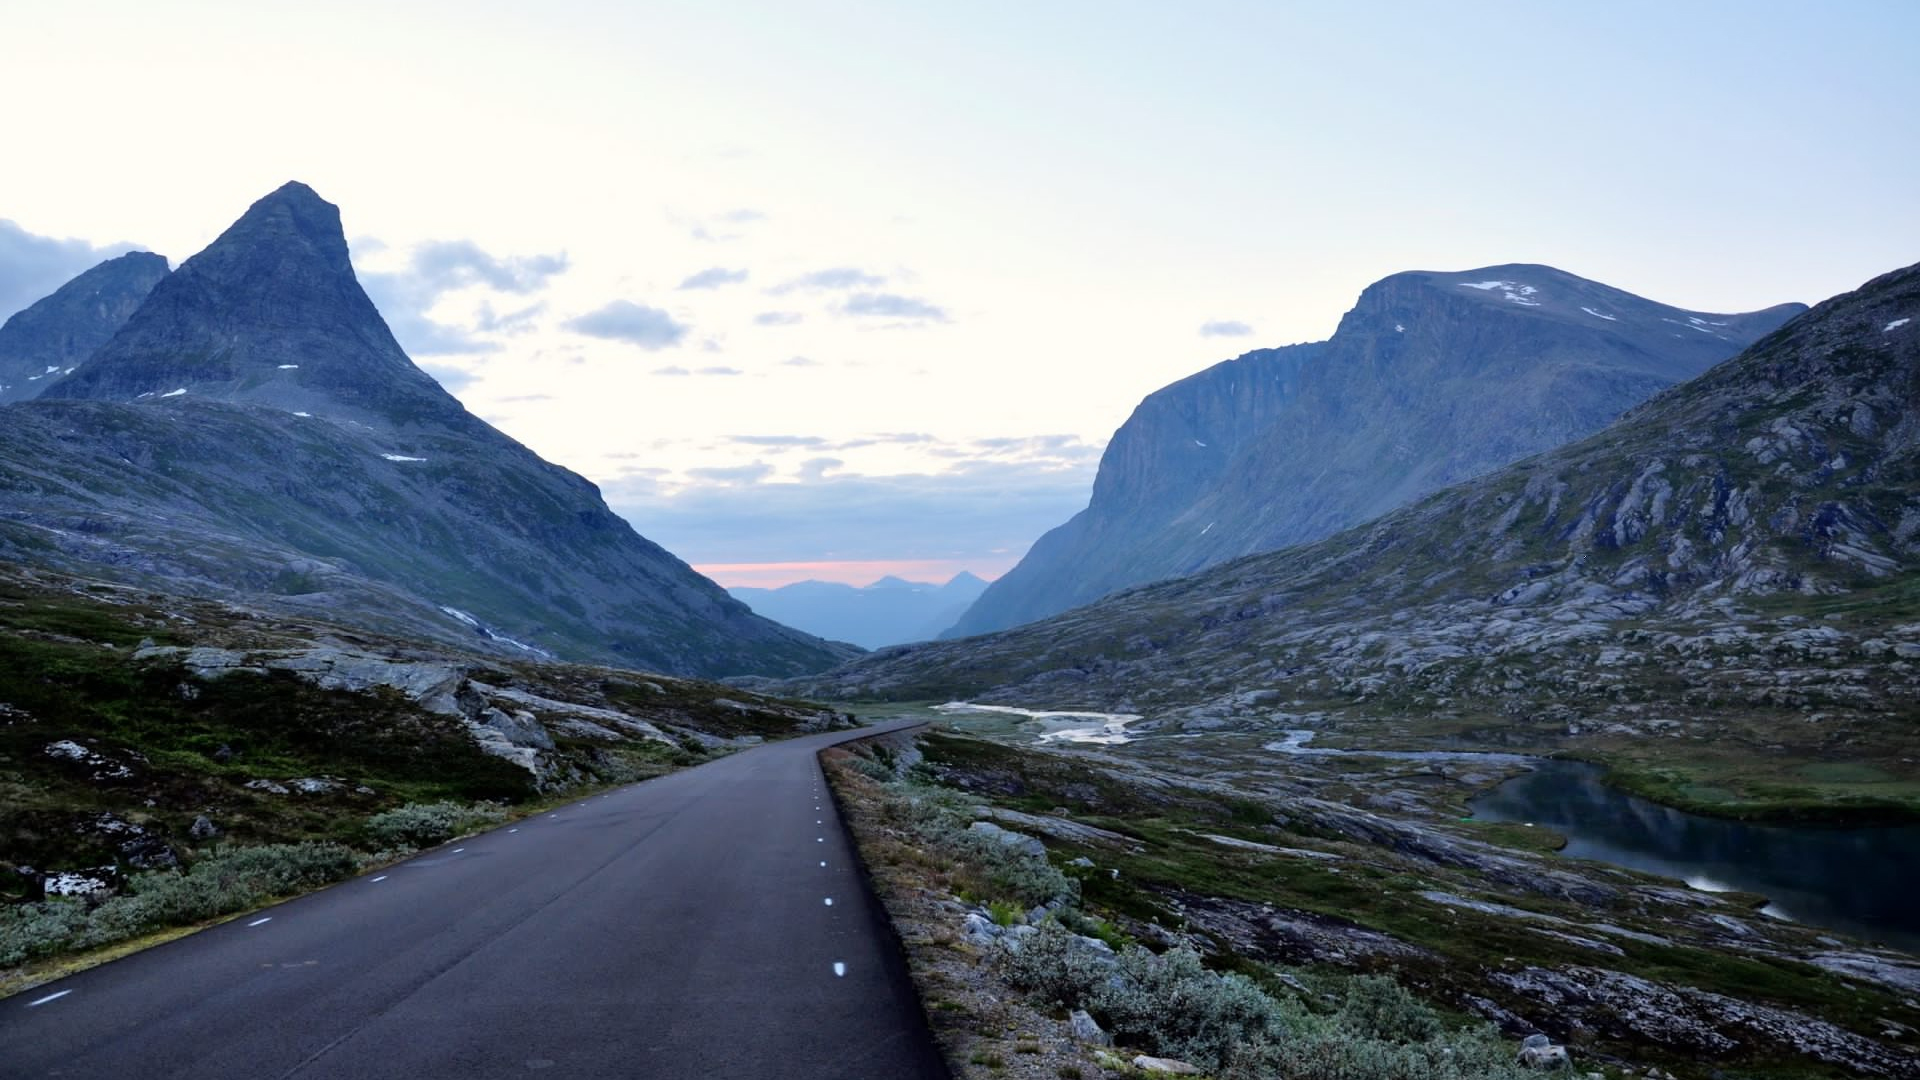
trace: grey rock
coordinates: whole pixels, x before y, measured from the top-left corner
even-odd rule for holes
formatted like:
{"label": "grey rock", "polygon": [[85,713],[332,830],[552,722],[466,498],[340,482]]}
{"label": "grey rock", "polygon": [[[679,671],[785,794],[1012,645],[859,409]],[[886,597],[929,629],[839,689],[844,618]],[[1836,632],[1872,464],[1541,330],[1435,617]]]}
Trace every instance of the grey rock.
{"label": "grey rock", "polygon": [[1042,841],[1026,834],[1006,829],[987,821],[975,821],[968,826],[968,831],[986,837],[1035,857],[1044,858],[1046,854],[1046,848]]}
{"label": "grey rock", "polygon": [[990,944],[1004,936],[1004,929],[988,917],[975,913],[968,913],[963,920],[962,935],[967,941],[978,946]]}
{"label": "grey rock", "polygon": [[207,815],[202,814],[195,817],[188,830],[191,839],[203,842],[218,837],[221,831]]}
{"label": "grey rock", "polygon": [[1112,1038],[1085,1010],[1075,1009],[1070,1013],[1069,1022],[1074,1038],[1082,1043],[1098,1046],[1111,1046]]}
{"label": "grey rock", "polygon": [[247,789],[277,795],[285,795],[290,794],[289,788],[281,783],[269,779],[261,778],[247,781],[242,786]]}
{"label": "grey rock", "polygon": [[1525,1067],[1544,1070],[1570,1070],[1572,1066],[1571,1058],[1564,1046],[1545,1044],[1536,1046],[1523,1046],[1517,1057],[1518,1063]]}
{"label": "grey rock", "polygon": [[1202,1070],[1193,1064],[1175,1059],[1155,1057],[1143,1054],[1134,1057],[1131,1061],[1133,1067],[1147,1072],[1174,1075],[1202,1075]]}

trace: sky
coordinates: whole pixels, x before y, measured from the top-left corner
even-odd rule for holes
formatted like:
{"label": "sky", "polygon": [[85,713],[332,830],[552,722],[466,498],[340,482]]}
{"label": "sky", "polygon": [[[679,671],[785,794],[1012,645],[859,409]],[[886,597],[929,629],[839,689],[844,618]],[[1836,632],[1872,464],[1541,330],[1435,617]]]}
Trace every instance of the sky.
{"label": "sky", "polygon": [[40,4],[1,0],[0,317],[108,254],[138,246],[183,261],[273,187],[298,178],[341,207],[358,272],[405,348],[476,414],[595,483],[636,528],[727,585],[1004,573],[1041,533],[1084,507],[1102,447],[1141,398],[1164,384],[1253,349],[1325,338],[1365,285],[1394,272],[1541,261],[1673,305],[1715,312],[1821,299],[1920,258],[1920,5],[1905,1],[1470,5],[1425,3],[610,3]]}

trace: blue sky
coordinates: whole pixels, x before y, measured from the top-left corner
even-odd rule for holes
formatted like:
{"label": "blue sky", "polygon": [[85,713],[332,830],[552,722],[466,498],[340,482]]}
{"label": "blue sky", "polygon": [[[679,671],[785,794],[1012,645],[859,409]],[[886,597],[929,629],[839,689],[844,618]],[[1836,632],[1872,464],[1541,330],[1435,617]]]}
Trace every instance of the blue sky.
{"label": "blue sky", "polygon": [[187,257],[267,190],[297,177],[342,206],[359,267],[404,344],[482,417],[597,482],[642,531],[698,565],[806,563],[817,576],[875,577],[891,563],[995,573],[1084,503],[1101,446],[1144,393],[1245,349],[1324,337],[1365,284],[1395,271],[1543,261],[1665,302],[1719,312],[1817,300],[1920,257],[1918,5],[1904,2],[1572,5],[556,3],[95,5],[10,12],[0,47],[0,100],[11,100],[0,207],[0,308],[17,307],[120,243]]}

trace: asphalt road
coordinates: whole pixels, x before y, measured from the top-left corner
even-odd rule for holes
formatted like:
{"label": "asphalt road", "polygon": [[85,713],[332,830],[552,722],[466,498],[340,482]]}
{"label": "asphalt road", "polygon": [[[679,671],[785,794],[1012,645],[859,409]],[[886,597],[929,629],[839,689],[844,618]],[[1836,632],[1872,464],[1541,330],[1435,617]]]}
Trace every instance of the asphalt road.
{"label": "asphalt road", "polygon": [[871,732],[835,733],[776,743],[590,799],[431,851],[400,864],[0,1001],[0,1077],[234,1080],[352,1078],[905,1078],[946,1076],[883,912],[867,892],[814,755],[826,745]]}

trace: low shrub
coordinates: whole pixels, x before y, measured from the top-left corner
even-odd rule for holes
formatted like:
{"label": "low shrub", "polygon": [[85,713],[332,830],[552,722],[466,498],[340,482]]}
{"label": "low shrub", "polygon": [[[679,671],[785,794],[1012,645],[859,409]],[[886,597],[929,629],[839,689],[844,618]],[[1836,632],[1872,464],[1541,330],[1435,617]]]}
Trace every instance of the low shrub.
{"label": "low shrub", "polygon": [[1490,1027],[1444,1034],[1424,1042],[1408,1043],[1369,1038],[1333,1024],[1306,1027],[1283,1039],[1240,1047],[1219,1075],[1221,1080],[1476,1080],[1522,1080],[1539,1075],[1516,1064],[1514,1049]]}
{"label": "low shrub", "polygon": [[1340,1027],[1354,1034],[1373,1039],[1401,1043],[1423,1043],[1438,1037],[1445,1028],[1438,1014],[1391,978],[1377,974],[1347,979],[1344,1000],[1335,1018]]}
{"label": "low shrub", "polygon": [[479,828],[503,822],[507,818],[504,809],[486,804],[465,805],[451,802],[424,804],[411,803],[373,816],[366,822],[365,833],[380,848],[422,848],[432,846]]}
{"label": "low shrub", "polygon": [[1028,992],[1050,1004],[1071,1008],[1084,1006],[1112,972],[1113,957],[1099,953],[1077,941],[1075,935],[1055,922],[1048,921],[1020,941],[1016,947],[1010,942],[993,951],[990,958],[1001,978],[1016,988]]}
{"label": "low shrub", "polygon": [[1447,1032],[1437,1012],[1384,975],[1335,979],[1343,1002],[1334,1012],[1317,1016],[1295,1002],[1276,1000],[1245,975],[1210,972],[1195,951],[1180,947],[1158,955],[1133,945],[1114,958],[1083,943],[1066,927],[1050,921],[1022,940],[1004,942],[991,957],[1002,980],[1053,1007],[1087,1009],[1121,1043],[1196,1064],[1231,1080],[1518,1080],[1527,1073],[1515,1064],[1514,1051],[1490,1026]]}
{"label": "low shrub", "polygon": [[84,902],[76,900],[48,900],[43,902],[0,906],[0,967],[9,967],[56,952],[65,947],[79,929],[85,926],[87,913]]}
{"label": "low shrub", "polygon": [[145,873],[132,878],[127,894],[112,897],[90,908],[82,901],[51,900],[0,909],[0,966],[8,966],[66,950],[99,947],[169,926],[185,925],[251,908],[274,898],[337,881],[357,872],[359,862],[353,851],[338,844],[309,842],[229,849],[201,859],[186,870]]}
{"label": "low shrub", "polygon": [[1237,1045],[1283,1038],[1289,1025],[1278,1004],[1249,979],[1237,974],[1218,975],[1206,969],[1196,951],[1180,947],[1159,955],[1134,946],[1121,952],[1114,978],[1094,986],[1088,1010],[1101,1017],[1115,1038],[1148,1046],[1157,1053],[1216,1069],[1228,1060]]}

